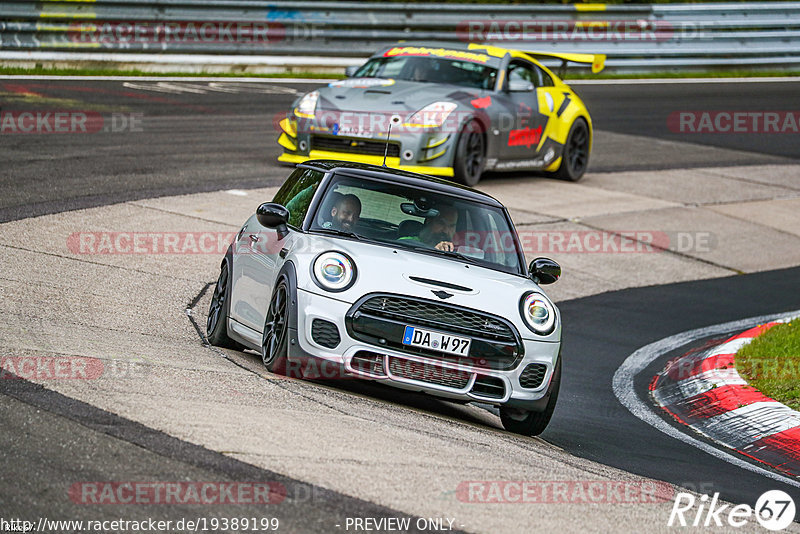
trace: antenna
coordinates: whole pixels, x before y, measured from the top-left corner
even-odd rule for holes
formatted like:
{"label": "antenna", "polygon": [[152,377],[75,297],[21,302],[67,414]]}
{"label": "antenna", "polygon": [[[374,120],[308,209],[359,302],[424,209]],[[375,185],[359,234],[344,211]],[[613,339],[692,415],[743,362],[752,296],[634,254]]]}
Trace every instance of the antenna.
{"label": "antenna", "polygon": [[388,128],[387,137],[385,147],[383,162],[382,166],[386,168],[386,162],[392,126],[393,123],[396,124],[400,122],[401,118],[399,115],[396,114],[391,116]]}

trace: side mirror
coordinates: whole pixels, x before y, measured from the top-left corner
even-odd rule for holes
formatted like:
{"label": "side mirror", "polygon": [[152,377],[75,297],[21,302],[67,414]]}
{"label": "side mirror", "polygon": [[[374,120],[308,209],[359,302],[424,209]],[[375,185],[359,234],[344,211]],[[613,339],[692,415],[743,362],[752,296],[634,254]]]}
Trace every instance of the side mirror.
{"label": "side mirror", "polygon": [[357,71],[359,67],[360,66],[347,66],[345,69],[345,73],[346,77],[353,77]]}
{"label": "side mirror", "polygon": [[561,275],[561,268],[559,264],[548,258],[541,257],[533,260],[529,266],[529,277],[534,280],[537,284],[542,285],[551,284],[557,281]]}
{"label": "side mirror", "polygon": [[535,87],[531,82],[524,80],[513,80],[509,82],[509,92],[530,92],[534,91]]}
{"label": "side mirror", "polygon": [[260,224],[268,228],[276,228],[280,230],[281,226],[285,227],[289,218],[289,210],[285,207],[276,203],[263,203],[257,208],[256,212],[257,218]]}

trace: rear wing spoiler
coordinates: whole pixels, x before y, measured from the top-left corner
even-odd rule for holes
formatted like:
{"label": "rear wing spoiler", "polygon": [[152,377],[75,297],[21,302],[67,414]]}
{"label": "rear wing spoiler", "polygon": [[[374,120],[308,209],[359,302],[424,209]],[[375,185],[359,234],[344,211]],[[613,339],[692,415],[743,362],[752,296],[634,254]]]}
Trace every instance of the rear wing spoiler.
{"label": "rear wing spoiler", "polygon": [[558,59],[562,61],[558,74],[562,79],[566,71],[566,67],[569,62],[583,64],[591,65],[592,73],[599,73],[604,69],[605,65],[606,55],[602,54],[563,53],[542,52],[532,51],[522,51],[526,54],[537,59]]}

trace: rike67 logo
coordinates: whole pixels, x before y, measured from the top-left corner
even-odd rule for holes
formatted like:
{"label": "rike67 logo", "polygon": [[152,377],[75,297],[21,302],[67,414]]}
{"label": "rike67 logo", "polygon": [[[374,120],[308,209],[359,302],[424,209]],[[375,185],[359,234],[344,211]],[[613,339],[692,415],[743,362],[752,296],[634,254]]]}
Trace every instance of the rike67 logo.
{"label": "rike67 logo", "polygon": [[668,522],[668,527],[730,527],[739,528],[745,526],[754,516],[760,525],[771,531],[778,531],[787,528],[794,520],[796,511],[795,504],[791,496],[781,490],[772,490],[766,492],[759,497],[754,508],[746,504],[732,505],[719,503],[719,493],[714,493],[713,497],[703,494],[699,498],[692,494],[681,492],[676,495],[672,510]]}

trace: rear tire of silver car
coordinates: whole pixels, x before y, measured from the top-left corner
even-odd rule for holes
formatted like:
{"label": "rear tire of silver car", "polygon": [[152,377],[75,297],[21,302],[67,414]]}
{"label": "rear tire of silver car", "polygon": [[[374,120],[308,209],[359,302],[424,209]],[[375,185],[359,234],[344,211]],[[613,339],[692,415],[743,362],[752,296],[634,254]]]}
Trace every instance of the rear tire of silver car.
{"label": "rear tire of silver car", "polygon": [[283,275],[279,279],[271,299],[267,313],[262,337],[261,352],[262,360],[268,371],[278,374],[286,374],[288,357],[289,317],[289,285],[287,277]]}
{"label": "rear tire of silver car", "polygon": [[561,367],[561,359],[559,358],[551,381],[549,398],[544,410],[540,412],[527,411],[514,408],[500,407],[500,417],[504,428],[508,431],[528,436],[535,436],[541,434],[545,429],[549,423],[553,414],[556,405],[560,387]]}
{"label": "rear tire of silver car", "polygon": [[588,166],[589,156],[590,137],[587,123],[584,119],[578,118],[573,123],[571,127],[564,146],[561,165],[554,175],[558,178],[565,180],[576,182],[582,178]]}
{"label": "rear tire of silver car", "polygon": [[474,120],[470,120],[465,124],[460,133],[456,148],[453,165],[455,177],[455,181],[468,186],[475,186],[479,181],[485,165],[485,143],[483,130],[478,122]]}
{"label": "rear tire of silver car", "polygon": [[227,321],[229,313],[230,291],[230,264],[227,258],[222,264],[219,276],[212,296],[207,319],[207,338],[209,343],[215,346],[240,350],[244,347],[230,338],[227,332]]}

